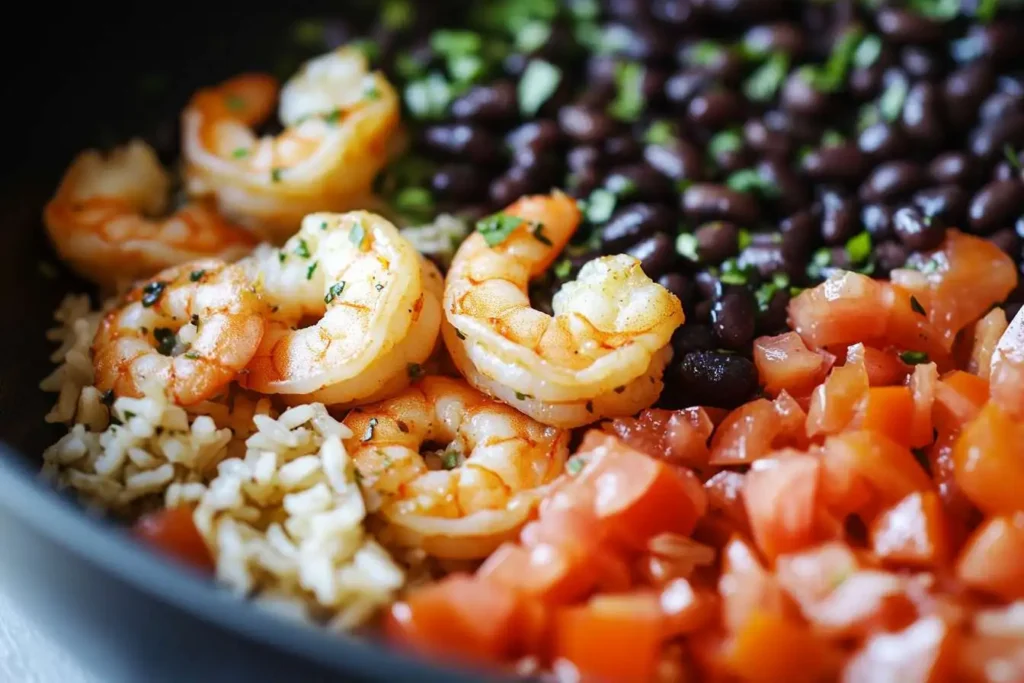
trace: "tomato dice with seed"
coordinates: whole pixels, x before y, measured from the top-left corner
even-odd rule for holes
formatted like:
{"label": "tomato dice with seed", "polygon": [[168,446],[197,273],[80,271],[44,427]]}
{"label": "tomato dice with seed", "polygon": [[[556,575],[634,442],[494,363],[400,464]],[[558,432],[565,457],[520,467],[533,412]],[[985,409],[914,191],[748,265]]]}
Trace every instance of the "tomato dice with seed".
{"label": "tomato dice with seed", "polygon": [[909,373],[909,369],[896,352],[889,350],[883,350],[861,343],[849,346],[846,355],[846,363],[863,365],[867,374],[870,387],[885,386],[903,383]]}
{"label": "tomato dice with seed", "polygon": [[833,369],[824,383],[814,389],[807,414],[806,432],[809,437],[836,434],[844,430],[855,417],[858,405],[869,388],[868,375],[862,364],[851,363]]}
{"label": "tomato dice with seed", "polygon": [[134,534],[153,547],[176,559],[207,572],[212,572],[215,564],[205,543],[194,523],[192,509],[185,507],[175,507],[161,510],[143,515],[136,523],[133,529]]}
{"label": "tomato dice with seed", "polygon": [[982,510],[992,514],[1009,514],[1024,510],[1024,426],[994,403],[989,403],[981,410],[976,418],[967,424],[955,443],[952,454],[956,480],[965,495]]}
{"label": "tomato dice with seed", "polygon": [[743,490],[743,497],[755,542],[767,558],[772,559],[781,553],[790,552],[812,545],[819,540],[819,530],[816,522],[819,511],[819,485],[820,461],[816,456],[792,453],[757,461],[747,475]]}
{"label": "tomato dice with seed", "polygon": [[897,565],[921,568],[939,568],[948,558],[948,531],[942,506],[937,494],[931,491],[914,492],[879,516],[873,523],[870,530],[871,544],[874,554],[885,562]]}
{"label": "tomato dice with seed", "polygon": [[808,349],[804,342],[796,332],[790,332],[773,337],[761,337],[755,340],[753,348],[753,359],[766,392],[773,396],[784,390],[794,395],[801,396],[808,394],[824,377],[828,369],[828,362],[822,355]]}

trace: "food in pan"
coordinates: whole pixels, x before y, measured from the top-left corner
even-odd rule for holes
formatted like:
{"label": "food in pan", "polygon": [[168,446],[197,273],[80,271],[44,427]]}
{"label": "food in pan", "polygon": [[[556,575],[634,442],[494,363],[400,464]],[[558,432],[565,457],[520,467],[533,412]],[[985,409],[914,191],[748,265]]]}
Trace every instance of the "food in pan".
{"label": "food in pan", "polygon": [[[56,369],[42,387],[59,395],[47,419],[68,429],[44,455],[44,474],[91,506],[128,522],[141,541],[282,615],[379,638],[432,659],[568,681],[1024,681],[1024,290],[1022,283],[1024,100],[1024,9],[1007,2],[808,3],[514,0],[474,3],[459,24],[414,2],[381,2],[375,40],[326,45],[337,25],[305,21],[298,35],[318,49],[281,89],[269,74],[240,74],[197,91],[182,113],[183,205],[169,211],[172,178],[142,141],[75,159],[45,213],[44,224],[60,258],[99,287],[96,298],[71,294],[55,314]],[[276,102],[284,132],[263,134]]]}

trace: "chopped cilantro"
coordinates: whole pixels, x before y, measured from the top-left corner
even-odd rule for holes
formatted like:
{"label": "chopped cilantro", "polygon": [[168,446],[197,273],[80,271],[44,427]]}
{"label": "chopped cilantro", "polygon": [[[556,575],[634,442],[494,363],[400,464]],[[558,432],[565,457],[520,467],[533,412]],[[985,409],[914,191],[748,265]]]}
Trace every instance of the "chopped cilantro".
{"label": "chopped cilantro", "polygon": [[824,65],[803,67],[800,71],[801,77],[817,90],[821,92],[834,92],[841,88],[845,81],[845,76],[853,58],[854,53],[862,38],[864,32],[858,26],[845,31],[838,39],[833,46],[830,56]]}
{"label": "chopped cilantro", "polygon": [[189,277],[191,282],[197,282],[201,280],[206,273],[205,269],[196,270],[191,272]]}
{"label": "chopped cilantro", "polygon": [[555,275],[560,279],[566,279],[571,273],[572,269],[572,265],[571,261],[567,259],[563,259],[555,265],[554,270]]}
{"label": "chopped cilantro", "polygon": [[676,137],[676,126],[671,122],[664,120],[659,120],[652,123],[645,132],[644,137],[645,143],[655,145],[666,145],[671,143]]}
{"label": "chopped cilantro", "polygon": [[553,95],[562,79],[562,71],[557,67],[544,60],[534,59],[529,62],[519,82],[517,90],[519,107],[522,114],[529,117],[534,116],[543,105]]}
{"label": "chopped cilantro", "polygon": [[1007,143],[1003,148],[1004,156],[1013,169],[1017,171],[1018,173],[1022,171],[1021,163],[1018,155],[1011,144]]}
{"label": "chopped cilantro", "polygon": [[892,79],[879,99],[878,104],[878,111],[882,118],[889,122],[894,122],[900,117],[909,89],[907,80],[901,77],[897,77]]}
{"label": "chopped cilantro", "polygon": [[515,392],[516,399],[521,401],[523,400],[535,398],[532,395],[523,393],[516,391],[518,392]]}
{"label": "chopped cilantro", "polygon": [[990,22],[993,19],[999,8],[1000,0],[978,0],[974,13],[974,16],[984,23]]}
{"label": "chopped cilantro", "polygon": [[606,189],[598,189],[593,191],[586,201],[586,216],[588,221],[594,224],[599,224],[608,220],[611,216],[615,208],[617,201],[616,195]]}
{"label": "chopped cilantro", "polygon": [[296,247],[294,251],[295,254],[302,258],[309,258],[311,254],[307,243],[304,239],[300,238]]}
{"label": "chopped cilantro", "polygon": [[407,371],[408,375],[411,379],[415,380],[423,376],[425,372],[421,365],[417,363],[411,363],[407,365]]}
{"label": "chopped cilantro", "polygon": [[899,354],[902,361],[909,365],[915,365],[929,362],[929,358],[927,353],[920,351],[905,351]]}
{"label": "chopped cilantro", "polygon": [[846,142],[845,136],[833,129],[829,129],[822,134],[821,141],[821,147],[832,147],[840,145]]}
{"label": "chopped cilantro", "polygon": [[711,40],[700,40],[689,47],[686,51],[686,55],[691,64],[698,66],[713,66],[725,56],[726,50],[721,44]]}
{"label": "chopped cilantro", "polygon": [[790,60],[787,54],[779,52],[773,55],[756,70],[752,74],[744,84],[743,88],[744,92],[749,99],[759,102],[768,102],[773,98],[785,79],[789,69]]}
{"label": "chopped cilantro", "polygon": [[280,182],[283,173],[283,169],[279,168],[273,168],[271,171],[271,181],[275,183]]}
{"label": "chopped cilantro", "polygon": [[405,87],[404,94],[405,103],[413,117],[419,119],[436,119],[443,116],[454,95],[452,88],[442,75],[436,72],[431,72],[421,79],[411,82]]}
{"label": "chopped cilantro", "polygon": [[153,334],[157,344],[157,351],[162,355],[167,356],[171,355],[177,343],[177,337],[174,331],[169,328],[161,327],[154,329]]}
{"label": "chopped cilantro", "polygon": [[314,261],[307,269],[306,273],[306,277],[307,281],[311,280],[318,266],[318,261]]}
{"label": "chopped cilantro", "polygon": [[861,39],[853,55],[853,64],[859,68],[869,68],[876,62],[881,53],[883,45],[881,38],[875,34],[868,34]]}
{"label": "chopped cilantro", "polygon": [[742,251],[751,245],[753,237],[748,229],[741,228],[738,233],[738,237],[737,242],[739,250]]}
{"label": "chopped cilantro", "polygon": [[717,158],[725,154],[739,151],[743,146],[743,139],[739,129],[728,129],[715,135],[709,140],[708,147],[708,152],[712,158]]}
{"label": "chopped cilantro", "polygon": [[695,262],[699,261],[698,246],[698,241],[695,235],[688,233],[680,233],[676,239],[675,246],[677,253],[689,260]]}
{"label": "chopped cilantro", "polygon": [[504,242],[516,228],[525,223],[524,219],[500,212],[481,219],[476,224],[476,229],[483,237],[488,246],[493,247]]}
{"label": "chopped cilantro", "polygon": [[283,264],[286,260],[286,255],[284,251],[279,251],[278,254],[278,260],[280,264]]}
{"label": "chopped cilantro", "polygon": [[242,147],[232,150],[232,157],[236,159],[240,159],[246,157],[249,153],[249,149]]}
{"label": "chopped cilantro", "polygon": [[910,298],[910,304],[911,308],[914,312],[919,314],[923,316],[927,316],[927,311],[913,294]]}
{"label": "chopped cilantro", "polygon": [[539,20],[535,20],[527,23],[518,31],[515,37],[516,49],[521,52],[530,53],[544,46],[550,37],[552,31],[552,27],[550,23]]}
{"label": "chopped cilantro", "polygon": [[574,475],[578,474],[582,470],[585,465],[585,461],[583,457],[573,455],[566,463],[566,470],[569,474]]}
{"label": "chopped cilantro", "polygon": [[346,284],[344,280],[334,284],[329,287],[328,291],[324,298],[324,301],[327,305],[341,295],[344,290]]}
{"label": "chopped cilantro", "polygon": [[452,451],[446,451],[441,457],[442,466],[447,470],[452,470],[458,466],[460,458],[460,454]]}
{"label": "chopped cilantro", "polygon": [[756,193],[767,198],[775,198],[780,196],[781,192],[777,185],[769,178],[763,175],[754,169],[742,169],[731,174],[726,181],[727,186],[738,192],[747,193]]}
{"label": "chopped cilantro", "polygon": [[615,79],[617,87],[616,96],[609,106],[608,111],[613,117],[625,121],[632,121],[637,119],[643,110],[645,102],[642,88],[645,70],[643,65],[635,62],[628,62],[615,65]]}
{"label": "chopped cilantro", "polygon": [[845,245],[845,250],[852,263],[863,263],[871,256],[872,244],[870,233],[863,231],[849,239]]}
{"label": "chopped cilantro", "polygon": [[349,233],[349,242],[358,248],[362,248],[367,233],[361,221],[356,221],[351,229]]}
{"label": "chopped cilantro", "polygon": [[947,21],[955,18],[958,14],[960,10],[960,0],[910,0],[908,3],[911,9],[919,14],[928,18],[943,21]]}
{"label": "chopped cilantro", "polygon": [[410,27],[416,19],[416,10],[415,6],[411,0],[385,0],[381,12],[381,21],[386,28],[396,31]]}
{"label": "chopped cilantro", "polygon": [[141,302],[144,307],[151,307],[157,303],[165,290],[167,283],[160,281],[153,281],[148,283],[143,287],[142,292]]}
{"label": "chopped cilantro", "polygon": [[475,32],[462,30],[451,30],[441,29],[433,32],[430,36],[429,41],[432,50],[439,55],[444,56],[460,55],[479,52],[483,44],[481,35]]}
{"label": "chopped cilantro", "polygon": [[194,351],[190,351],[183,353],[184,357],[191,360],[195,360],[200,358],[199,353]]}

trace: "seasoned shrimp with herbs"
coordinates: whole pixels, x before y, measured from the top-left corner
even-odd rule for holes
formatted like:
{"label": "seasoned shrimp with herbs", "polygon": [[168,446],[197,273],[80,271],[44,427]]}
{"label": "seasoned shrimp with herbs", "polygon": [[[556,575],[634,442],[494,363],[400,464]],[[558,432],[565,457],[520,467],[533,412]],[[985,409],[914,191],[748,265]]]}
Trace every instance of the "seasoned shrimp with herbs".
{"label": "seasoned shrimp with herbs", "polygon": [[192,405],[214,396],[233,380],[252,358],[260,344],[265,328],[263,307],[243,268],[212,259],[205,259],[167,269],[129,291],[120,306],[107,314],[98,330],[92,347],[96,386],[101,391],[112,391],[115,396],[141,397],[149,383],[157,383],[177,405]]}
{"label": "seasoned shrimp with herbs", "polygon": [[221,217],[210,202],[192,201],[168,215],[172,182],[150,146],[138,139],[105,154],[97,150],[86,150],[77,156],[66,172],[54,196],[44,209],[44,221],[49,237],[62,260],[87,279],[110,288],[148,276],[170,266],[205,257],[233,260],[249,252],[257,240],[246,230]]}
{"label": "seasoned shrimp with herbs", "polygon": [[501,213],[483,220],[456,252],[445,283],[443,336],[454,363],[473,386],[508,403],[541,422],[565,428],[584,425],[603,418],[630,415],[654,403],[662,389],[662,373],[671,356],[670,337],[685,317],[679,299],[644,274],[637,259],[624,255],[599,257],[583,266],[576,281],[565,284],[553,299],[553,317],[532,308],[528,294],[528,282],[544,272],[567,244],[580,221],[580,213],[571,197],[557,193],[523,198]]}
{"label": "seasoned shrimp with herbs", "polygon": [[271,116],[278,93],[277,81],[267,74],[244,74],[196,93],[183,114],[183,146],[188,191],[195,195],[213,195],[224,213],[251,226],[273,241],[281,241],[294,232],[304,215],[317,211],[341,211],[366,205],[374,177],[385,163],[399,125],[399,102],[394,89],[380,72],[370,72],[365,56],[355,48],[342,48],[309,61],[280,91],[279,117],[286,129],[277,136],[258,136],[252,128]]}
{"label": "seasoned shrimp with herbs", "polygon": [[306,217],[299,232],[278,251],[263,247],[241,265],[255,276],[254,285],[271,309],[271,320],[262,344],[239,382],[256,392],[285,395],[286,402],[321,402],[337,408],[379,399],[402,390],[412,381],[435,349],[441,321],[442,278],[436,267],[420,255],[390,222],[374,214],[360,211],[343,214],[314,213]]}
{"label": "seasoned shrimp with herbs", "polygon": [[562,472],[568,450],[569,432],[538,423],[506,405],[489,398],[456,379],[428,376],[389,400],[354,409],[343,421],[354,435],[344,444],[353,459],[371,510],[379,514],[387,526],[383,538],[401,546],[418,548],[433,556],[452,559],[482,559],[504,541],[513,538],[532,513],[546,486]]}

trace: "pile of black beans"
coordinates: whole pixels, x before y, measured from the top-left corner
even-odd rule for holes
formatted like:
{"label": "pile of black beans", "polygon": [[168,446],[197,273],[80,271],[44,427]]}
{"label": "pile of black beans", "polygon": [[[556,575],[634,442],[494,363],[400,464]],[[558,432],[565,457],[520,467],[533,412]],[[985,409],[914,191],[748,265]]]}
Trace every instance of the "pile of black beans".
{"label": "pile of black beans", "polygon": [[[646,273],[679,296],[686,310],[686,324],[677,332],[662,404],[735,406],[757,393],[759,383],[749,354],[754,337],[785,330],[787,303],[795,293],[844,268],[883,278],[913,253],[937,247],[949,226],[986,237],[1021,263],[1024,232],[1024,3],[1007,0],[817,0],[496,0],[451,6],[393,0],[384,2],[369,50],[403,91],[411,135],[410,152],[381,177],[380,191],[412,216],[452,210],[476,218],[492,213],[524,194],[562,188],[579,198],[587,222],[562,259],[533,293],[535,306],[549,306],[552,292],[595,255],[625,252],[639,257]],[[1024,300],[1022,287],[1007,301],[1011,316]]]}

